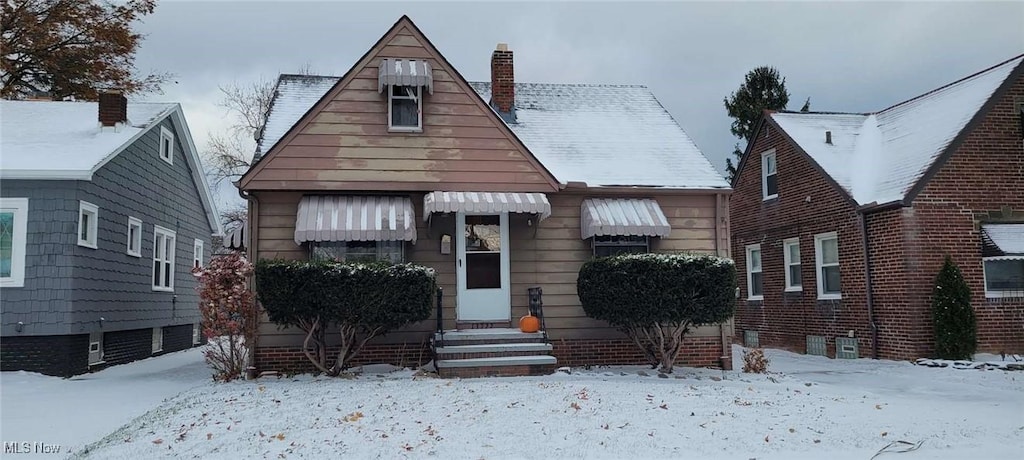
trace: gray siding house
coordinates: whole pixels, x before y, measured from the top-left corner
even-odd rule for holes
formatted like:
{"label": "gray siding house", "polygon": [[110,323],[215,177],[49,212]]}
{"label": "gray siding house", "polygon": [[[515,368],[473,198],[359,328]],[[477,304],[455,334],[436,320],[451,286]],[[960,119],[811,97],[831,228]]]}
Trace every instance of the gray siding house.
{"label": "gray siding house", "polygon": [[0,369],[23,370],[66,376],[186,348],[200,343],[197,283],[191,268],[207,262],[212,251],[211,237],[222,234],[214,203],[180,106],[167,103],[130,103],[120,94],[103,94],[99,103],[37,101],[0,101],[0,269]]}

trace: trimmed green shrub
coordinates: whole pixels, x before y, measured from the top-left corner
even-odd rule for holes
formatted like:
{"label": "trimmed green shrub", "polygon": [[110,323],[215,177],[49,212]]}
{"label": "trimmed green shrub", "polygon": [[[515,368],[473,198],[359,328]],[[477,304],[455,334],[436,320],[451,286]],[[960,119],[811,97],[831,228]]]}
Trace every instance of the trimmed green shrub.
{"label": "trimmed green shrub", "polygon": [[[433,269],[411,264],[367,263],[346,263],[326,261],[303,261],[261,260],[256,267],[257,295],[270,320],[283,327],[295,326],[307,333],[302,350],[318,370],[330,375],[339,375],[370,339],[409,324],[428,319],[431,313],[436,285]],[[340,350],[333,364],[328,367],[326,329],[336,327],[341,337]]]}
{"label": "trimmed green shrub", "polygon": [[976,321],[974,311],[971,305],[971,292],[959,269],[948,254],[935,282],[932,305],[936,344],[936,353],[939,358],[956,360],[965,359],[972,359],[976,349]]}
{"label": "trimmed green shrub", "polygon": [[671,373],[684,336],[695,326],[718,323],[728,320],[733,314],[735,303],[736,274],[733,260],[710,255],[688,254],[624,254],[591,260],[582,266],[577,283],[577,291],[584,310],[589,317],[605,321],[625,332],[644,353],[654,368],[660,365],[662,372]]}

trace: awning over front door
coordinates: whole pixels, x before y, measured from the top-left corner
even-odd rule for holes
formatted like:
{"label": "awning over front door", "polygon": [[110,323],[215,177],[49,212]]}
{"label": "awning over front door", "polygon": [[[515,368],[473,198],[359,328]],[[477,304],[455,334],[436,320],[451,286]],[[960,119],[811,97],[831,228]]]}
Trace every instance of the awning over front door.
{"label": "awning over front door", "polygon": [[399,196],[355,196],[333,195],[310,195],[302,198],[299,204],[295,229],[295,241],[299,244],[310,241],[416,241],[416,229],[413,204],[410,198]]}
{"label": "awning over front door", "polygon": [[595,236],[652,236],[665,237],[669,235],[671,228],[665,215],[656,201],[652,199],[614,199],[595,198],[584,200],[581,206],[581,226],[582,240]]}
{"label": "awning over front door", "polygon": [[436,191],[426,194],[424,201],[424,220],[428,218],[431,213],[447,213],[462,212],[488,214],[515,213],[529,213],[538,215],[538,220],[542,220],[550,216],[552,207],[543,193],[484,192],[448,192]]}
{"label": "awning over front door", "polygon": [[985,257],[1002,256],[1014,256],[1019,255],[1024,256],[1024,223],[1014,223],[994,224],[985,224],[981,226],[982,234],[982,254]]}

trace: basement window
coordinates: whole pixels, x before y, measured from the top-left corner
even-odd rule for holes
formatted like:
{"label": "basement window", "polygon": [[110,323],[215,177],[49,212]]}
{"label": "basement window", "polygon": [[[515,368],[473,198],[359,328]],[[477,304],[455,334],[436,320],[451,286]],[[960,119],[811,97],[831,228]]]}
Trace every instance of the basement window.
{"label": "basement window", "polygon": [[421,132],[422,128],[422,107],[421,88],[416,86],[405,86],[391,85],[388,92],[389,96],[388,107],[389,131]]}
{"label": "basement window", "polygon": [[989,257],[983,259],[985,290],[985,298],[1024,297],[1024,256],[1011,256]]}

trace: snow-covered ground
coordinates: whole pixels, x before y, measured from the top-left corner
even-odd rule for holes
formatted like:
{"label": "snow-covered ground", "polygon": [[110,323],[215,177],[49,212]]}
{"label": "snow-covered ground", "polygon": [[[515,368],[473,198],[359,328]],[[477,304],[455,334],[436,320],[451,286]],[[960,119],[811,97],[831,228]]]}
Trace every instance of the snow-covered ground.
{"label": "snow-covered ground", "polygon": [[[3,438],[7,442],[10,423],[33,423],[35,427],[15,426],[18,435],[40,440],[67,429],[77,441],[91,437],[96,443],[80,455],[89,458],[490,458],[579,458],[868,459],[892,441],[923,442],[918,450],[902,454],[882,454],[878,459],[1018,459],[1024,451],[1024,372],[923,367],[901,362],[862,360],[836,360],[767,349],[773,375],[755,375],[710,370],[678,369],[675,376],[662,378],[642,367],[601,368],[540,377],[443,380],[417,375],[407,370],[372,369],[353,380],[306,376],[224,384],[203,383],[157,405],[149,389],[160,384],[146,379],[130,390],[123,385],[74,393],[71,382],[31,375],[37,387],[30,393],[21,390],[16,408],[8,407],[8,374],[4,374]],[[99,426],[104,412],[88,415],[76,409],[54,416],[56,409],[84,398],[118,402],[141,413],[146,405],[156,408],[116,430],[128,412]],[[170,377],[182,387],[209,377],[186,366],[188,377]],[[41,422],[32,417],[64,418],[62,427]],[[100,373],[92,377],[96,382],[113,381]],[[123,406],[96,405],[115,412]],[[736,347],[737,369],[743,349]]]}
{"label": "snow-covered ground", "polygon": [[52,454],[32,453],[38,443],[59,446],[62,454],[78,451],[87,444],[98,440],[158,406],[166,399],[189,389],[211,383],[211,373],[205,365],[199,348],[170,354],[67,379],[26,372],[0,372],[0,438],[5,443],[29,443],[29,454],[15,456],[19,458],[63,458]]}

